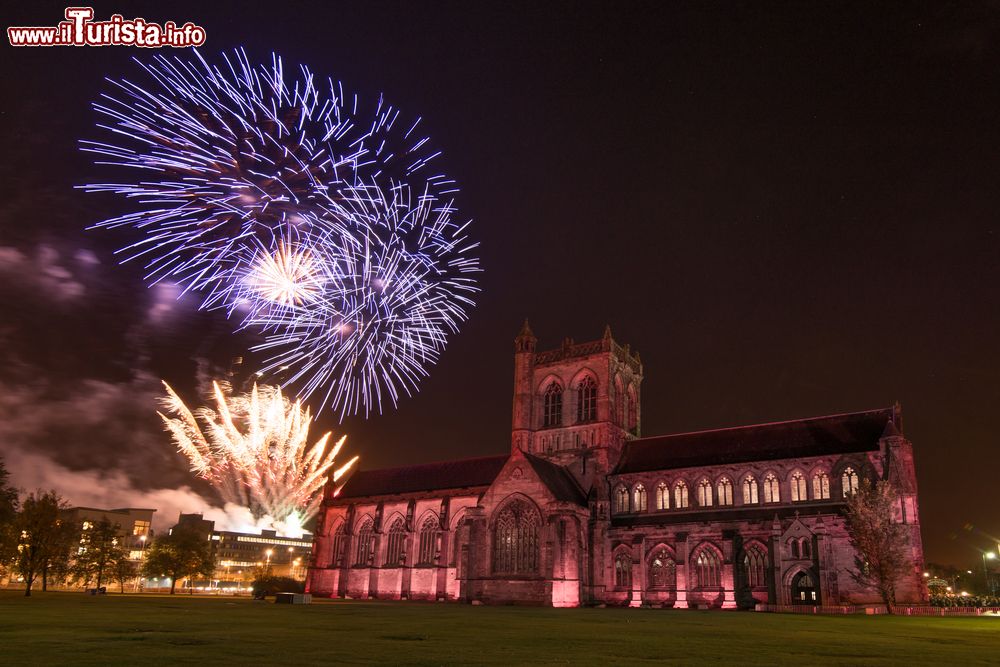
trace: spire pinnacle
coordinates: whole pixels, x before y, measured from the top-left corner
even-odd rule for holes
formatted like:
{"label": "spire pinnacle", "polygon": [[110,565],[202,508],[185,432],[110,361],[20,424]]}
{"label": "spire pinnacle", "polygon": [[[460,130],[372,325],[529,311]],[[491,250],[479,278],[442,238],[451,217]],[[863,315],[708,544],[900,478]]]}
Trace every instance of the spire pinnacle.
{"label": "spire pinnacle", "polygon": [[525,318],[521,329],[519,333],[519,337],[535,337],[530,327],[529,323],[528,318]]}

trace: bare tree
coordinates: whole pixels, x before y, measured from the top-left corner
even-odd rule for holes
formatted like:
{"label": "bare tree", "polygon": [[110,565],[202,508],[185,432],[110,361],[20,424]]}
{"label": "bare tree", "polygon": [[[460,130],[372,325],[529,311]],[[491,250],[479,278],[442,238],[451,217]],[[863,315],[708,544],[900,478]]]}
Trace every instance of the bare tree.
{"label": "bare tree", "polygon": [[29,495],[23,502],[14,525],[17,542],[15,565],[25,582],[25,596],[30,596],[32,586],[35,580],[58,551],[65,543],[60,539],[63,532],[60,514],[65,507],[59,495],[54,491],[44,492],[38,491]]}
{"label": "bare tree", "polygon": [[855,568],[850,574],[860,585],[877,590],[890,613],[896,600],[896,582],[909,570],[906,556],[907,540],[902,526],[895,521],[894,512],[897,502],[897,495],[891,483],[883,480],[873,484],[865,478],[858,491],[847,498],[846,524],[850,540],[855,549]]}

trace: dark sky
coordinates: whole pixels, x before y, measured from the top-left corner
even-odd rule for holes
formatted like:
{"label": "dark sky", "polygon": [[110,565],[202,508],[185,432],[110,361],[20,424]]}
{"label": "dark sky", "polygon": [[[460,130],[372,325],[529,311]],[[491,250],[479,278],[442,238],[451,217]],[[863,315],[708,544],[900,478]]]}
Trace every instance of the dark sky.
{"label": "dark sky", "polygon": [[[260,60],[273,50],[370,96],[383,91],[395,106],[424,117],[425,128],[445,152],[442,165],[462,184],[461,208],[474,219],[484,265],[480,303],[418,394],[382,416],[339,424],[327,413],[320,424],[349,433],[349,444],[369,468],[504,452],[509,446],[512,338],[526,315],[546,348],[566,336],[595,339],[609,322],[618,340],[640,350],[644,363],[643,432],[652,435],[903,404],[905,432],[916,448],[927,559],[973,564],[999,528],[995,423],[1000,403],[1000,165],[1000,6],[996,2],[926,3],[514,3],[334,2],[280,3],[96,3],[96,14],[196,22],[208,30],[208,55],[242,45]],[[136,48],[4,49],[0,233],[0,395],[7,457],[32,448],[74,468],[124,468],[140,487],[190,482],[150,410],[157,377],[193,388],[195,375],[223,369],[246,341],[230,336],[228,323],[142,286],[136,269],[115,266],[111,254],[127,235],[83,230],[121,205],[113,198],[71,189],[100,175],[75,146],[97,120],[88,107],[107,76],[134,75]],[[55,25],[65,4],[28,3],[5,14],[6,25]]]}

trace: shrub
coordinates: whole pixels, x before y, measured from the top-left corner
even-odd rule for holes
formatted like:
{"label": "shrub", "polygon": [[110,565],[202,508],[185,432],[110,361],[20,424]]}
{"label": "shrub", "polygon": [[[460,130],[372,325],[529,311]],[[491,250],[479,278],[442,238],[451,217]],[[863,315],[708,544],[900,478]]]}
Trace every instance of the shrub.
{"label": "shrub", "polygon": [[252,590],[254,597],[260,598],[268,596],[272,596],[280,592],[287,592],[300,593],[304,592],[304,583],[296,579],[289,577],[264,575],[256,577],[252,583]]}
{"label": "shrub", "polygon": [[987,595],[952,596],[936,595],[932,595],[930,599],[930,605],[940,607],[1000,607],[1000,597]]}

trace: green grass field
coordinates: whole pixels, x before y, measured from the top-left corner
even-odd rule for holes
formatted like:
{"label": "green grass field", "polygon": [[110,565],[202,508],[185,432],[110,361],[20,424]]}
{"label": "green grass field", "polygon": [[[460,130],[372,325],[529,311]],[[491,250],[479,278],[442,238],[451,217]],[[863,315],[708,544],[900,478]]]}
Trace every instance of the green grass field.
{"label": "green grass field", "polygon": [[672,662],[676,664],[725,663],[736,665],[899,664],[967,665],[1000,663],[1000,618],[819,617],[754,613],[624,609],[556,609],[472,606],[440,603],[402,603],[322,600],[304,607],[240,600],[161,595],[89,597],[79,593],[40,593],[27,600],[12,590],[0,593],[0,664],[20,665],[197,664],[242,665],[256,663],[299,665],[328,663],[455,664],[588,664]]}

